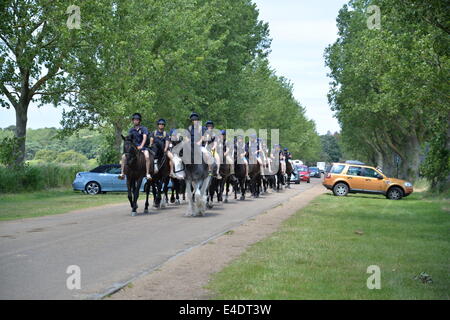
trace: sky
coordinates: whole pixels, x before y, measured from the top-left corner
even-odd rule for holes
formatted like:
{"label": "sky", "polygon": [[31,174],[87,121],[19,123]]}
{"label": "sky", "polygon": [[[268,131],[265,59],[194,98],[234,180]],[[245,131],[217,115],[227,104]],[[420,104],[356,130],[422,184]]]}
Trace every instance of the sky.
{"label": "sky", "polygon": [[[294,84],[294,96],[306,109],[307,117],[315,121],[317,132],[323,134],[340,130],[339,125],[328,105],[327,96],[330,80],[326,75],[329,70],[325,67],[323,55],[325,48],[336,40],[337,30],[335,21],[339,10],[349,0],[254,0],[260,13],[260,19],[269,23],[270,35],[272,39],[271,53],[268,59],[278,75],[288,78]],[[63,107],[54,108],[50,105],[39,108],[34,105],[30,105],[28,115],[28,128],[60,127]],[[0,129],[15,124],[15,116],[14,109],[8,109],[0,108]]]}

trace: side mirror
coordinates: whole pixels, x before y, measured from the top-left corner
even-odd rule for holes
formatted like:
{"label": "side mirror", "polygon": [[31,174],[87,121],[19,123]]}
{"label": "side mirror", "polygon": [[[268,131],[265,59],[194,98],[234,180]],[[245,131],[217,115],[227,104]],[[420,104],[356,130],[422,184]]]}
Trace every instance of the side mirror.
{"label": "side mirror", "polygon": [[379,180],[382,180],[383,178],[384,177],[380,175],[376,178]]}

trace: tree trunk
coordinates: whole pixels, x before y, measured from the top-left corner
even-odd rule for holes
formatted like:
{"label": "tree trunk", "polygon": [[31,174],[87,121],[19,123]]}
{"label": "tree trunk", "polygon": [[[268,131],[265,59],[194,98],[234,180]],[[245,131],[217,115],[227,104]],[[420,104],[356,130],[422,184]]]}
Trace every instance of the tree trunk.
{"label": "tree trunk", "polygon": [[27,118],[27,112],[29,104],[29,101],[25,101],[22,98],[15,109],[16,117],[16,122],[15,137],[17,138],[18,148],[19,146],[17,156],[15,161],[16,165],[20,165],[24,162],[26,154],[25,144],[26,140]]}
{"label": "tree trunk", "polygon": [[418,178],[419,174],[420,161],[420,157],[421,147],[417,136],[414,134],[409,137],[407,142],[404,147],[405,158],[402,159],[400,166],[400,176],[399,178],[407,180],[414,181]]}

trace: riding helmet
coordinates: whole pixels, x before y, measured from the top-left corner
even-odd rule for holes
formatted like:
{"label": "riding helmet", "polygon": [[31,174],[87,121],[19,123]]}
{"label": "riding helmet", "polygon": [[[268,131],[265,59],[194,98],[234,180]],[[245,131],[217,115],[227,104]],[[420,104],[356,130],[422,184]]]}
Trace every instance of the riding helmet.
{"label": "riding helmet", "polygon": [[214,126],[214,125],[213,121],[209,120],[205,123],[205,126],[212,125],[210,126]]}
{"label": "riding helmet", "polygon": [[160,124],[166,125],[166,120],[164,119],[159,119],[157,122],[158,126]]}
{"label": "riding helmet", "polygon": [[134,113],[132,116],[132,120],[136,119],[141,120],[142,120],[142,117],[140,113]]}
{"label": "riding helmet", "polygon": [[189,120],[200,120],[200,118],[198,114],[194,112],[192,112],[189,118],[191,119]]}

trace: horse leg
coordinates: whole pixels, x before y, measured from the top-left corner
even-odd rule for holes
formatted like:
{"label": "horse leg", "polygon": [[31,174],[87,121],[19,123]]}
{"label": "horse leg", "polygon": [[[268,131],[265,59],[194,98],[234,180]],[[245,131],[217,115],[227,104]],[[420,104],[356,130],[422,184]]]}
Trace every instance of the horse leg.
{"label": "horse leg", "polygon": [[190,180],[186,180],[186,189],[188,204],[188,209],[185,215],[188,216],[192,216],[194,212],[193,194],[192,191],[191,186],[192,182]]}
{"label": "horse leg", "polygon": [[175,193],[179,194],[177,193],[178,181],[176,179],[172,179],[172,188],[171,192],[170,203],[175,203]]}
{"label": "horse leg", "polygon": [[138,201],[139,193],[140,186],[142,182],[142,178],[140,178],[136,181],[134,181],[133,186],[133,197],[134,195],[133,202],[133,210],[134,214],[136,214],[138,206],[137,201]]}
{"label": "horse leg", "polygon": [[155,208],[159,208],[158,193],[158,182],[156,181],[152,183],[152,187],[153,201],[153,205]]}
{"label": "horse leg", "polygon": [[146,199],[144,213],[146,213],[146,215],[149,211],[148,212],[149,202],[150,184],[150,183],[146,183],[145,187]]}
{"label": "horse leg", "polygon": [[133,208],[133,204],[132,191],[132,183],[131,185],[132,179],[127,179],[127,183],[128,197],[130,203],[130,207]]}
{"label": "horse leg", "polygon": [[200,215],[202,215],[205,213],[206,209],[206,193],[209,186],[211,177],[209,176],[202,182],[199,192],[200,190],[200,194],[199,197],[201,201],[200,200],[200,205],[199,207],[200,211]]}
{"label": "horse leg", "polygon": [[245,194],[246,190],[245,185],[246,181],[245,183],[245,178],[246,177],[242,178],[241,177],[239,185],[241,194],[240,200],[245,200]]}

